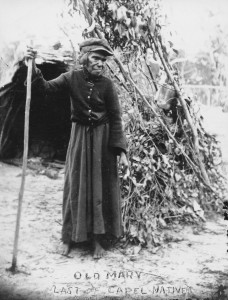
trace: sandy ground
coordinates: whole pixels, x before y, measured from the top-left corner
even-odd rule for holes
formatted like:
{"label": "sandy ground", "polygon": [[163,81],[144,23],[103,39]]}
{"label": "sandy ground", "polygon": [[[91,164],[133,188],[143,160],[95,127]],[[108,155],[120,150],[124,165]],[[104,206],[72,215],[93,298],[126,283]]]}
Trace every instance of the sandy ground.
{"label": "sandy ground", "polygon": [[[64,174],[60,172],[57,179],[51,179],[43,175],[37,175],[32,169],[27,172],[20,234],[18,258],[18,268],[25,273],[12,274],[5,269],[11,266],[19,187],[21,180],[21,169],[0,162],[0,291],[0,299],[21,299],[25,300],[58,299],[188,299],[228,299],[228,287],[227,238],[226,234],[227,223],[222,216],[209,217],[206,222],[199,226],[187,226],[177,225],[164,230],[168,240],[165,245],[149,250],[132,247],[124,250],[119,247],[114,247],[107,252],[106,256],[98,261],[93,260],[88,246],[84,245],[73,249],[70,259],[57,254],[61,228],[61,204]],[[212,109],[205,107],[205,127],[212,133],[216,133],[221,142],[221,146],[224,156],[224,166],[227,166],[228,158],[228,138],[226,134],[228,122],[228,113],[222,113],[220,108]]]}

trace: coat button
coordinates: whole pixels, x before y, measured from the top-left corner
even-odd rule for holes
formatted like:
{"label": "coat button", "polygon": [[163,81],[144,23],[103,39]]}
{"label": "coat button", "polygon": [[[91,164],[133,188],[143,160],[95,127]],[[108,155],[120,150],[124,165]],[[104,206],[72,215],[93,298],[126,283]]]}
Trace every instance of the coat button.
{"label": "coat button", "polygon": [[91,114],[92,110],[87,111]]}

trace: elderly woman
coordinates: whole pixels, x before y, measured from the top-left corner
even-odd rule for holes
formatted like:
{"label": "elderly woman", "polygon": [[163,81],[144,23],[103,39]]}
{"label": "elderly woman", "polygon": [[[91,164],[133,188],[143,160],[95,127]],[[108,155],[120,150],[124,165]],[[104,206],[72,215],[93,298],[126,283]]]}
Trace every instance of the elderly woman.
{"label": "elderly woman", "polygon": [[[80,46],[82,69],[69,71],[50,81],[46,81],[34,64],[33,86],[47,94],[65,92],[70,93],[72,129],[66,158],[64,190],[63,195],[63,216],[62,239],[63,244],[62,255],[68,255],[71,249],[72,242],[82,242],[92,238],[94,247],[94,258],[99,258],[103,256],[102,238],[107,232],[118,238],[121,234],[121,212],[120,193],[118,173],[117,156],[119,156],[119,163],[125,173],[128,167],[128,162],[126,156],[126,141],[122,127],[121,110],[116,91],[111,80],[102,75],[107,55],[112,57],[113,53],[105,39],[92,38],[83,42]],[[29,47],[25,58],[35,58],[35,51]]]}

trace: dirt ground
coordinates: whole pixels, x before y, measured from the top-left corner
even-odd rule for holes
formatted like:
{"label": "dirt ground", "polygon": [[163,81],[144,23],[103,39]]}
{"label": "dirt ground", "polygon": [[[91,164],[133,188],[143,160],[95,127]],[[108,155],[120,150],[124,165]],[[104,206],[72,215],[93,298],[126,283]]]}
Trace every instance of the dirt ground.
{"label": "dirt ground", "polygon": [[[210,299],[223,300],[228,299],[228,287],[227,238],[226,234],[227,222],[219,215],[207,218],[206,222],[199,226],[186,226],[178,225],[165,229],[168,242],[164,245],[151,250],[141,250],[135,246],[125,249],[114,247],[108,251],[105,257],[97,261],[92,259],[90,248],[86,245],[74,248],[69,259],[57,254],[61,228],[61,206],[63,186],[63,171],[58,174],[58,178],[52,179],[31,170],[27,171],[25,190],[23,205],[19,245],[18,260],[19,269],[24,272],[13,275],[5,269],[11,266],[19,187],[21,182],[21,168],[0,162],[0,295],[0,299],[4,300],[13,299],[33,300],[50,299],[166,299]],[[224,171],[228,161],[228,138],[226,134],[228,122],[228,113],[222,113],[221,108],[204,108],[205,127],[211,132],[218,135],[224,156]]]}

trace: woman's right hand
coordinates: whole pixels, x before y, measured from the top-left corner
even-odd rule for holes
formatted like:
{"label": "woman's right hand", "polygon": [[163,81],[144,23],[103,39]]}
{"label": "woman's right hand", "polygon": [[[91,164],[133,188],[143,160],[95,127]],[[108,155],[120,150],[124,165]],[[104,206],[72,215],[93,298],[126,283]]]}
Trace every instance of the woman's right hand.
{"label": "woman's right hand", "polygon": [[32,59],[33,61],[33,63],[35,59],[37,54],[37,51],[32,48],[31,46],[27,46],[27,48],[25,52],[25,64],[28,65],[28,60]]}

